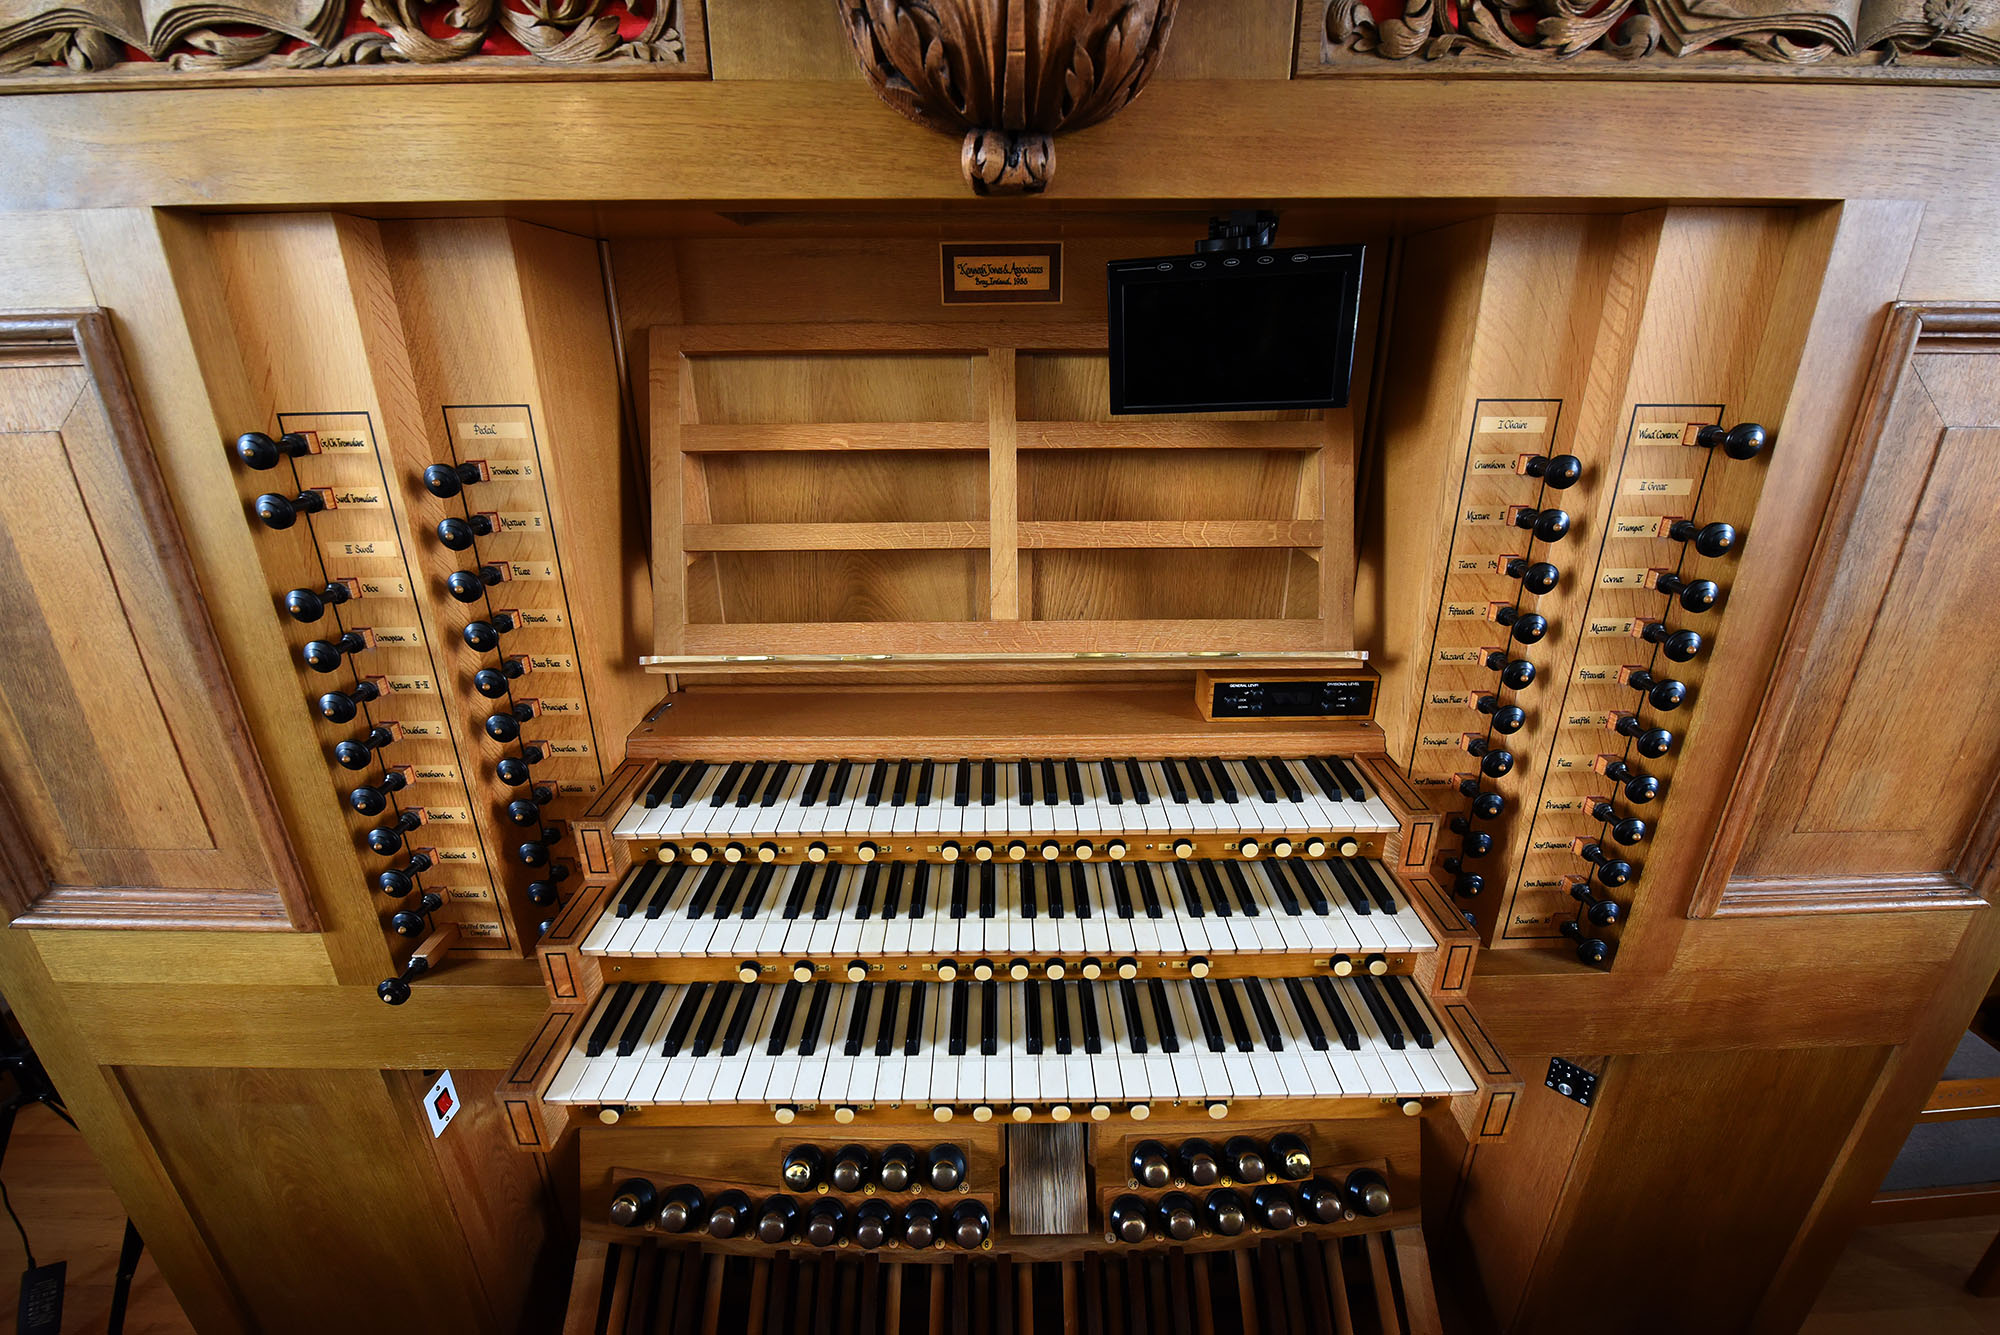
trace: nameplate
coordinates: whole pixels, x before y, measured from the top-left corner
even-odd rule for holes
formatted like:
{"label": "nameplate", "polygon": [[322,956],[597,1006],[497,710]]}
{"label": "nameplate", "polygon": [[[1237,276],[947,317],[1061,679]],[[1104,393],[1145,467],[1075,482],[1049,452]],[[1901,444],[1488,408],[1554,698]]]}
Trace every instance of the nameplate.
{"label": "nameplate", "polygon": [[385,678],[391,691],[397,693],[435,693],[436,687],[434,679],[426,675],[408,675],[406,676],[389,676]]}
{"label": "nameplate", "polygon": [[1576,683],[1585,685],[1615,683],[1617,678],[1618,669],[1617,665],[1579,665],[1576,669],[1574,677]]}
{"label": "nameplate", "polygon": [[527,425],[524,421],[512,420],[491,421],[487,420],[464,420],[457,422],[455,428],[459,439],[467,441],[505,439],[524,439],[527,435]]}
{"label": "nameplate", "polygon": [[584,705],[581,699],[573,698],[560,698],[542,697],[539,702],[541,713],[545,715],[581,715],[584,711]]}
{"label": "nameplate", "polygon": [[1634,434],[1636,440],[1643,443],[1664,444],[1680,444],[1685,424],[1678,422],[1647,422],[1637,424]]}
{"label": "nameplate", "polygon": [[1608,568],[1599,572],[1598,583],[1601,587],[1641,589],[1645,587],[1647,571],[1642,568]]}
{"label": "nameplate", "polygon": [[1586,622],[1586,634],[1593,636],[1622,636],[1629,635],[1632,623],[1631,619],[1607,618],[1592,618]]}
{"label": "nameplate", "polygon": [[487,463],[490,476],[495,480],[511,480],[515,481],[532,480],[538,475],[533,461],[525,459],[488,459]]}
{"label": "nameplate", "polygon": [[1489,556],[1453,556],[1452,561],[1452,569],[1454,573],[1495,573],[1498,569],[1497,558]]}
{"label": "nameplate", "polygon": [[1461,706],[1468,703],[1469,697],[1466,692],[1438,691],[1430,691],[1426,698],[1428,704],[1438,706]]}
{"label": "nameplate", "polygon": [[1623,480],[1620,489],[1622,495],[1670,496],[1676,497],[1689,495],[1693,488],[1693,479],[1685,477],[1672,478],[1628,478]]}
{"label": "nameplate", "polygon": [[1461,522],[1468,526],[1487,526],[1505,523],[1504,506],[1468,506],[1461,511]]}
{"label": "nameplate", "polygon": [[1606,712],[1566,711],[1563,717],[1564,727],[1602,727],[1607,723],[1609,716]]}
{"label": "nameplate", "polygon": [[1650,537],[1657,536],[1659,517],[1643,515],[1620,515],[1613,517],[1611,535],[1615,537]]}
{"label": "nameplate", "polygon": [[513,609],[511,613],[519,627],[558,627],[566,624],[564,613],[560,610],[548,609]]}
{"label": "nameplate", "polygon": [[539,512],[501,512],[496,515],[499,530],[506,533],[515,534],[541,533],[546,531],[547,523],[544,515]]}
{"label": "nameplate", "polygon": [[398,577],[377,577],[375,578],[357,578],[355,582],[362,597],[406,597],[410,594],[407,581]]}
{"label": "nameplate", "polygon": [[425,808],[428,821],[432,823],[459,824],[469,823],[470,815],[467,809],[462,807]]}
{"label": "nameplate", "polygon": [[563,654],[537,655],[530,654],[528,660],[531,668],[536,671],[573,671],[575,667],[574,655]]}
{"label": "nameplate", "polygon": [[[404,736],[412,738],[444,738],[448,736],[447,728],[442,722],[433,720],[400,721],[399,726]],[[393,683],[395,679],[388,679]]]}
{"label": "nameplate", "polygon": [[1579,813],[1587,808],[1587,798],[1573,797],[1546,797],[1541,806],[1543,813],[1558,814]]}
{"label": "nameplate", "polygon": [[547,755],[558,756],[587,757],[592,754],[592,747],[588,741],[576,740],[551,740],[541,740],[538,744]]}
{"label": "nameplate", "polygon": [[1480,416],[1477,421],[1477,434],[1539,434],[1546,430],[1548,418],[1539,416]]}
{"label": "nameplate", "polygon": [[459,922],[459,929],[462,936],[481,939],[498,939],[504,937],[504,931],[498,922],[479,921]]}
{"label": "nameplate", "polygon": [[483,861],[478,848],[465,848],[437,848],[434,853],[434,860],[440,864],[477,865]]}
{"label": "nameplate", "polygon": [[1514,454],[1475,454],[1470,457],[1469,465],[1471,472],[1495,474],[1512,472],[1518,456]]}
{"label": "nameplate", "polygon": [[334,509],[380,508],[386,504],[384,493],[379,487],[336,487],[330,490]]}
{"label": "nameplate", "polygon": [[[459,782],[459,771],[454,765],[420,765],[412,766],[411,777],[412,781],[454,783]],[[432,818],[436,818],[434,812]]]}
{"label": "nameplate", "polygon": [[373,448],[370,440],[363,434],[341,431],[318,431],[313,434],[321,451],[367,451]]}
{"label": "nameplate", "polygon": [[945,243],[941,245],[941,302],[946,305],[985,304],[1053,304],[1062,302],[1062,246],[1060,242],[1033,243]]}
{"label": "nameplate", "polygon": [[1486,613],[1486,603],[1454,603],[1448,602],[1444,605],[1443,614],[1448,619],[1483,619]]}
{"label": "nameplate", "polygon": [[547,561],[507,562],[514,580],[541,580],[554,579],[557,573],[554,563]]}
{"label": "nameplate", "polygon": [[414,627],[370,627],[377,646],[416,646],[422,643],[421,629]]}
{"label": "nameplate", "polygon": [[1440,665],[1469,664],[1480,661],[1482,651],[1476,647],[1439,648],[1435,653],[1435,661]]}

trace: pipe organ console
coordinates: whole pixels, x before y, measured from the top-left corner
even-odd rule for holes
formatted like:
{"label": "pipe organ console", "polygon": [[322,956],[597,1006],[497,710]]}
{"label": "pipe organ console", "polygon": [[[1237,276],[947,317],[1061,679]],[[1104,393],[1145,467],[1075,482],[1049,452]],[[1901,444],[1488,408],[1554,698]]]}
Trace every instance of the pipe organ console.
{"label": "pipe organ console", "polygon": [[1544,24],[1477,4],[1398,18],[1351,4],[697,2],[409,15],[282,0],[180,29],[30,0],[0,39],[0,883],[0,984],[194,1327],[203,1331],[1328,1332],[1790,1331],[1804,1316],[1999,964],[1994,485],[2000,137],[1987,132],[1979,16],[1884,46],[1818,12],[1725,37],[1657,4]]}

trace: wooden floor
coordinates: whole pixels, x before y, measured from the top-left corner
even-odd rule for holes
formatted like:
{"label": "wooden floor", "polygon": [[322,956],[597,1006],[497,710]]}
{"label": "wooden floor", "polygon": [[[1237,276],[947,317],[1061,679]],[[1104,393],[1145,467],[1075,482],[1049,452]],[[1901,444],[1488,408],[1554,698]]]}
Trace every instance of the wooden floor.
{"label": "wooden floor", "polygon": [[[102,1334],[108,1327],[111,1294],[123,1233],[125,1212],[83,1139],[45,1107],[32,1105],[18,1117],[0,1174],[40,1263],[68,1262],[63,1331]],[[131,1291],[124,1328],[126,1335],[184,1335],[193,1331],[148,1254],[143,1256]],[[11,1335],[15,1328],[19,1278],[26,1265],[19,1236],[0,1214],[0,1332]]]}
{"label": "wooden floor", "polygon": [[[2000,1298],[1978,1300],[1963,1292],[1963,1280],[2000,1228],[2000,1216],[1867,1228],[1856,1235],[1802,1331],[1802,1335],[1988,1335],[2000,1332]],[[107,1329],[111,1288],[122,1234],[123,1209],[80,1137],[46,1109],[36,1105],[21,1115],[0,1173],[42,1262],[69,1262],[63,1331],[94,1335]],[[193,1331],[148,1255],[143,1259],[132,1289],[125,1328],[128,1335],[178,1335]],[[0,1217],[0,1335],[14,1331],[16,1285],[25,1261],[11,1224]]]}

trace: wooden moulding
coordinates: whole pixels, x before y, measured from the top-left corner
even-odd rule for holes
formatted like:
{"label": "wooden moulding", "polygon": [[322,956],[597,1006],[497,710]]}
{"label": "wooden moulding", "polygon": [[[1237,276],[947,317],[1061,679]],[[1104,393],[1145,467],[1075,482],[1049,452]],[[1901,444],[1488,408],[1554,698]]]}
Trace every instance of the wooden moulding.
{"label": "wooden moulding", "polygon": [[[69,515],[69,553],[51,551],[55,533],[34,531],[24,512],[7,522],[6,547],[18,578],[16,632],[51,646],[36,681],[11,684],[0,744],[6,771],[0,778],[0,907],[17,925],[317,930],[318,923],[202,600],[189,556],[105,312],[89,310],[0,316],[0,373],[21,376],[22,399],[9,414],[62,493],[42,496],[45,522]],[[54,776],[96,770],[109,789],[135,795],[125,838],[72,829]],[[93,693],[119,693],[123,736],[93,729],[83,706]],[[34,572],[60,557],[66,586],[37,588]],[[66,368],[81,384],[56,394],[48,381]]]}

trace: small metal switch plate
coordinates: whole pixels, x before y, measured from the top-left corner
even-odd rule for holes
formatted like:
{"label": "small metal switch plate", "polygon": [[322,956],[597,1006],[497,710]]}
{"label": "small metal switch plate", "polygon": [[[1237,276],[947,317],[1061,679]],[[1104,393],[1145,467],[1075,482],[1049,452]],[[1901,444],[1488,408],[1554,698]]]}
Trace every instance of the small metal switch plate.
{"label": "small metal switch plate", "polygon": [[1597,1074],[1559,1057],[1551,1059],[1545,1085],[1559,1094],[1587,1107],[1593,1105],[1598,1079]]}

